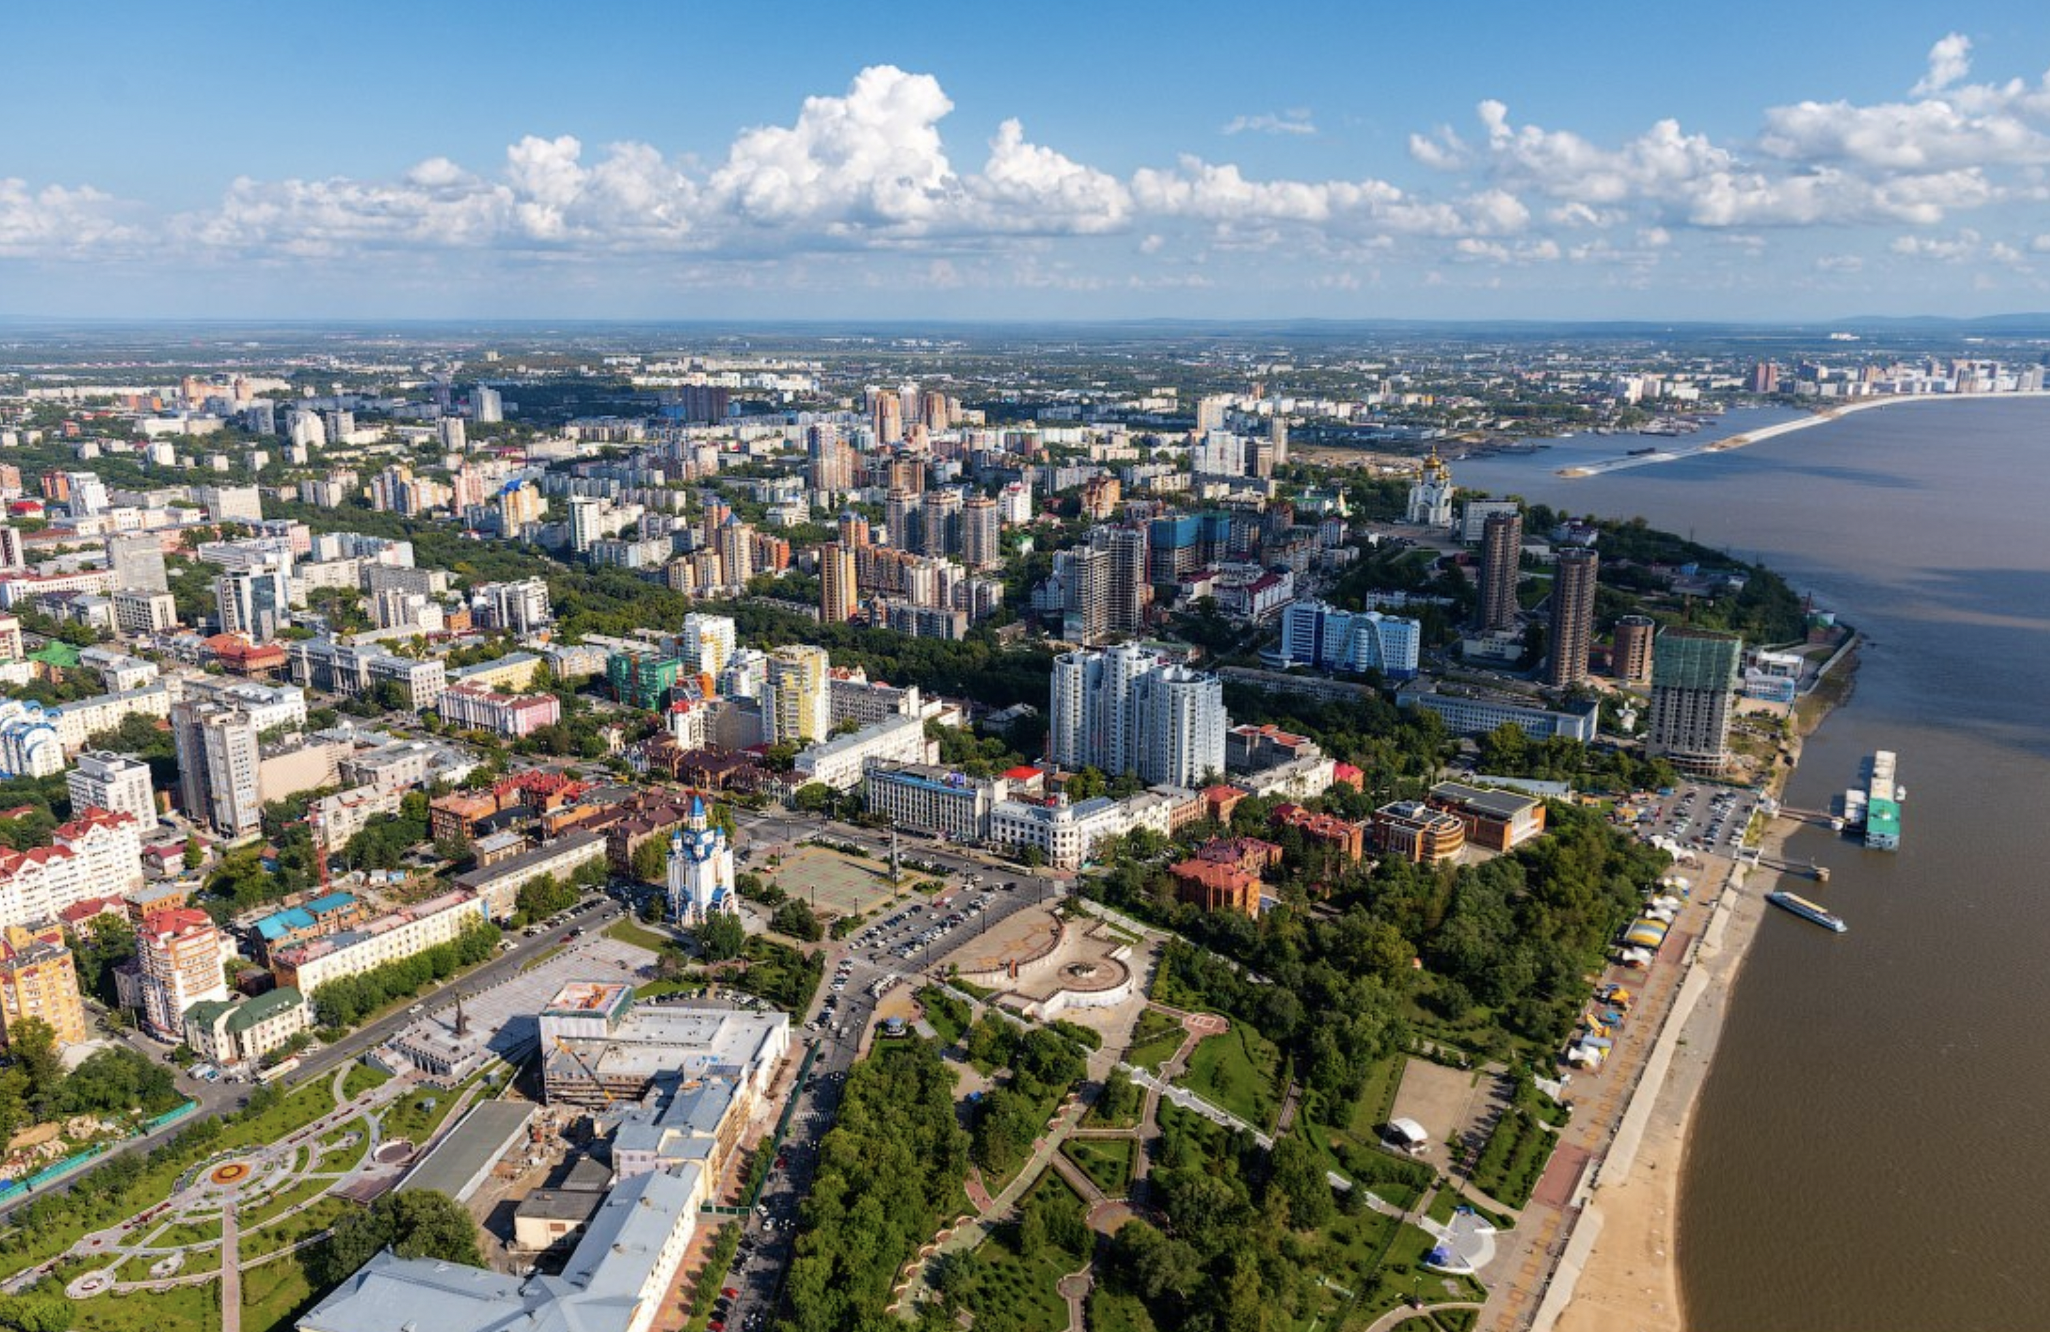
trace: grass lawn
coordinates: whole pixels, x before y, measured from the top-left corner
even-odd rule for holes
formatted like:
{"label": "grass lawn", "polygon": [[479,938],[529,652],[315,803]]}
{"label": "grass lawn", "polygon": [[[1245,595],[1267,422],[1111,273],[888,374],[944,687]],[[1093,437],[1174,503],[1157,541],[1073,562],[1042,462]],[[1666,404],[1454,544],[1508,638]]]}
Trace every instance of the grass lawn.
{"label": "grass lawn", "polygon": [[605,929],[606,936],[646,949],[657,954],[675,950],[677,945],[675,940],[665,935],[657,933],[630,919],[623,918]]}
{"label": "grass lawn", "polygon": [[1439,1189],[1427,1213],[1429,1218],[1442,1224],[1450,1221],[1457,1206],[1465,1205],[1500,1230],[1511,1230],[1515,1224],[1514,1218],[1505,1215],[1483,1205],[1450,1187]]}
{"label": "grass lawn", "polygon": [[[1374,1317],[1415,1291],[1428,1304],[1441,1301],[1485,1300],[1485,1288],[1473,1278],[1451,1276],[1423,1271],[1422,1259],[1437,1242],[1418,1227],[1401,1225],[1377,1274],[1377,1287],[1371,1292],[1364,1292],[1361,1304],[1363,1311],[1371,1303],[1376,1305]],[[1389,1304],[1378,1304],[1381,1298],[1389,1298]]]}
{"label": "grass lawn", "polygon": [[1157,970],[1150,998],[1157,1002],[1190,1011],[1212,1011],[1214,1006],[1206,1003],[1201,995],[1180,982],[1174,973],[1174,968],[1164,963]]}
{"label": "grass lawn", "polygon": [[1090,1139],[1071,1138],[1062,1144],[1062,1152],[1110,1197],[1122,1197],[1126,1192],[1132,1169],[1136,1141],[1128,1138]]}
{"label": "grass lawn", "polygon": [[972,996],[977,999],[986,1001],[995,995],[995,990],[968,981],[958,976],[948,977],[948,984],[954,988]]}
{"label": "grass lawn", "polygon": [[1281,1055],[1277,1047],[1244,1022],[1234,1021],[1229,1032],[1200,1041],[1189,1060],[1189,1069],[1181,1085],[1260,1129],[1271,1129],[1280,1106]]}
{"label": "grass lawn", "polygon": [[666,980],[658,980],[636,987],[635,994],[638,999],[652,999],[675,995],[700,996],[706,987],[702,980],[693,978],[677,978]]}
{"label": "grass lawn", "polygon": [[391,1075],[381,1069],[359,1062],[351,1067],[343,1082],[343,1095],[345,1100],[353,1100],[356,1096],[380,1086],[391,1079]]}
{"label": "grass lawn", "polygon": [[1177,1051],[1186,1034],[1178,1020],[1156,1010],[1149,1008],[1142,1011],[1133,1033],[1131,1047],[1125,1057],[1125,1062],[1154,1072]]}
{"label": "grass lawn", "polygon": [[1019,1332],[1064,1332],[1068,1325],[1067,1306],[1055,1287],[1058,1279],[1081,1264],[1067,1254],[1052,1249],[1028,1259],[1020,1256],[1003,1239],[992,1239],[975,1251],[983,1266],[972,1302],[977,1310],[977,1327],[999,1326]]}
{"label": "grass lawn", "polygon": [[439,1126],[460,1097],[460,1089],[447,1090],[428,1088],[401,1098],[384,1113],[382,1121],[382,1134],[385,1140],[405,1139],[420,1147]]}
{"label": "grass lawn", "polygon": [[939,1044],[943,1048],[950,1047],[959,1041],[967,1026],[962,1015],[967,1011],[964,1003],[935,986],[927,986],[916,992],[915,996],[927,1021],[935,1030]]}
{"label": "grass lawn", "polygon": [[[1323,1279],[1315,1297],[1314,1318],[1320,1326],[1337,1328],[1352,1301],[1333,1286],[1356,1292],[1371,1283],[1373,1272],[1386,1249],[1398,1224],[1394,1219],[1369,1210],[1354,1216],[1338,1215],[1318,1234],[1306,1263],[1312,1276]],[[1355,1326],[1366,1327],[1364,1320]]]}
{"label": "grass lawn", "polygon": [[239,1253],[244,1262],[289,1246],[331,1227],[344,1216],[361,1209],[359,1205],[340,1198],[325,1198],[292,1216],[272,1221],[256,1231],[243,1230],[239,1242]]}
{"label": "grass lawn", "polygon": [[291,1327],[296,1317],[316,1301],[320,1293],[312,1288],[298,1254],[247,1268],[242,1275],[242,1332],[274,1332]]}
{"label": "grass lawn", "polygon": [[1144,1304],[1135,1296],[1112,1292],[1100,1283],[1092,1289],[1086,1304],[1086,1323],[1091,1332],[1157,1332],[1156,1325]]}
{"label": "grass lawn", "polygon": [[279,1142],[292,1132],[334,1109],[330,1078],[321,1078],[302,1087],[251,1120],[230,1124],[211,1150],[220,1151]]}
{"label": "grass lawn", "polygon": [[150,1240],[150,1246],[166,1248],[218,1241],[222,1234],[222,1227],[218,1219],[208,1223],[189,1223],[174,1225],[163,1230]]}
{"label": "grass lawn", "polygon": [[[1050,1245],[1031,1255],[1022,1255],[1014,1248],[1016,1228],[1004,1227],[974,1251],[983,1268],[969,1302],[976,1313],[976,1326],[988,1332],[1064,1332],[1068,1325],[1067,1306],[1055,1286],[1061,1277],[1081,1267],[1084,1260]],[[1027,1192],[1022,1202],[1028,1203],[1043,1189],[1057,1190],[1078,1207],[1080,1202],[1069,1185],[1051,1170]]]}
{"label": "grass lawn", "polygon": [[1354,1109],[1348,1132],[1357,1143],[1370,1145],[1379,1141],[1381,1128],[1391,1117],[1397,1093],[1407,1061],[1402,1054],[1392,1054],[1385,1057],[1370,1071]]}
{"label": "grass lawn", "polygon": [[291,1207],[316,1197],[330,1188],[335,1181],[318,1178],[303,1180],[273,1194],[258,1206],[238,1215],[238,1221],[245,1232],[255,1229],[276,1218]]}
{"label": "grass lawn", "polygon": [[744,954],[748,961],[747,969],[729,982],[736,988],[765,999],[770,1003],[791,1013],[801,1015],[808,1009],[823,977],[823,956],[808,956],[796,948],[783,945],[755,936],[747,939]]}
{"label": "grass lawn", "polygon": [[368,1132],[358,1123],[356,1141],[346,1147],[341,1144],[346,1134],[339,1136],[332,1142],[322,1139],[322,1154],[312,1168],[324,1172],[345,1172],[361,1162],[370,1149]]}
{"label": "grass lawn", "polygon": [[1521,1208],[1528,1199],[1544,1169],[1558,1138],[1542,1125],[1535,1115],[1513,1106],[1500,1119],[1475,1164],[1470,1177],[1474,1187],[1510,1207]]}
{"label": "grass lawn", "polygon": [[[73,1327],[79,1332],[157,1332],[170,1327],[182,1332],[219,1332],[221,1325],[217,1283],[199,1286],[181,1286],[158,1292],[107,1293],[74,1304]],[[244,1326],[258,1332],[245,1318]]]}

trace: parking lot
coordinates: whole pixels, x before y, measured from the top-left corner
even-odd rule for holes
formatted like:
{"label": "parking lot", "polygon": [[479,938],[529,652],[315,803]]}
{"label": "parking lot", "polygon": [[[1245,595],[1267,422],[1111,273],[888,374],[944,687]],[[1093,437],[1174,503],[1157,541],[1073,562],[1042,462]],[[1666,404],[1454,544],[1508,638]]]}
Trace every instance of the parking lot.
{"label": "parking lot", "polygon": [[1642,839],[1667,839],[1682,849],[1700,855],[1735,856],[1759,804],[1759,796],[1750,790],[1700,783],[1682,783],[1669,795],[1660,795],[1641,810],[1636,830]]}

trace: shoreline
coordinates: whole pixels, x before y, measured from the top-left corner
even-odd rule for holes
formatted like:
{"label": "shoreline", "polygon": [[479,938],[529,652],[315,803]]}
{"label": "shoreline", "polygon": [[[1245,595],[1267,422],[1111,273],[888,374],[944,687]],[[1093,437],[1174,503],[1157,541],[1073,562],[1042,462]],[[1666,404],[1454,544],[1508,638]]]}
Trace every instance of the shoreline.
{"label": "shoreline", "polygon": [[[1689,1327],[1677,1256],[1678,1207],[1696,1106],[1724,1032],[1729,998],[1767,913],[1766,895],[1794,876],[1784,871],[1732,861],[1722,875],[1707,923],[1688,960],[1679,988],[1600,1167],[1578,1190],[1580,1211],[1531,1322],[1535,1332],[1680,1332]],[[1858,658],[1850,653],[1843,687],[1825,695],[1826,707],[1797,731],[1774,798],[1781,798],[1802,754],[1803,741],[1851,696]],[[1802,821],[1776,814],[1759,841],[1762,860],[1783,862],[1785,844]]]}
{"label": "shoreline", "polygon": [[1996,393],[1894,395],[1864,398],[1819,409],[1797,420],[1782,422],[1682,449],[1660,449],[1652,453],[1556,469],[1553,474],[1568,480],[1585,479],[1623,470],[1678,461],[1708,454],[1732,451],[1784,435],[1845,419],[1855,413],[1901,403],[1972,402],[2039,399],[2050,396],[2050,390],[2016,391]]}

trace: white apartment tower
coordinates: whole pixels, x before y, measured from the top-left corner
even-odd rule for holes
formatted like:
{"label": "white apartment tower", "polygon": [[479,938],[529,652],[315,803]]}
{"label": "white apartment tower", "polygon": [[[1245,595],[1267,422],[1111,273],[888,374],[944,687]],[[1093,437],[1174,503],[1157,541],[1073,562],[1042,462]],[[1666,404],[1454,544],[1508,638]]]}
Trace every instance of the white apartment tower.
{"label": "white apartment tower", "polygon": [[67,786],[72,809],[76,812],[97,808],[133,816],[140,828],[149,829],[156,825],[157,811],[148,765],[138,759],[109,751],[86,751],[79,754],[72,769],[67,774]]}
{"label": "white apartment tower", "polygon": [[1219,678],[1172,663],[1156,652],[1127,644],[1100,651],[1071,652],[1056,657],[1051,684],[1049,757],[1063,769],[1095,767],[1109,774],[1135,773],[1149,783],[1191,786],[1224,769],[1225,732],[1228,726]]}
{"label": "white apartment tower", "polygon": [[737,641],[735,621],[731,617],[692,612],[684,616],[681,638],[681,655],[693,671],[711,676],[715,680],[720,676],[733,652]]}
{"label": "white apartment tower", "polygon": [[246,711],[210,702],[182,700],[172,705],[171,722],[179,769],[181,805],[189,818],[208,824],[223,836],[233,840],[256,835],[262,826],[258,773],[260,761],[258,724]]}

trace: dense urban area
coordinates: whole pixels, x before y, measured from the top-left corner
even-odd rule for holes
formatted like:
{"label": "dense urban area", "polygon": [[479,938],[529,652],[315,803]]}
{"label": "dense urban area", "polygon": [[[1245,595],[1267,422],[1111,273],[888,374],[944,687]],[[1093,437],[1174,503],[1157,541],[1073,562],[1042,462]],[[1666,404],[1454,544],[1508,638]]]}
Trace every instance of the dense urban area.
{"label": "dense urban area", "polygon": [[[1793,424],[1902,398],[2041,391],[2040,347],[1764,332],[1471,334],[1450,330],[438,328],[13,329],[0,354],[0,1330],[467,1332],[523,1325],[630,1332],[973,1326],[986,1332],[1366,1329],[1413,1309],[1447,1332],[1527,1326],[1726,876],[1753,863],[1804,726],[1839,693],[1856,634],[1769,569],[1624,516],[1572,513],[1460,486],[1466,460],[1609,436],[1616,467],[1744,443],[1730,425],[1768,407]],[[1875,783],[1868,838],[1898,812]]]}

